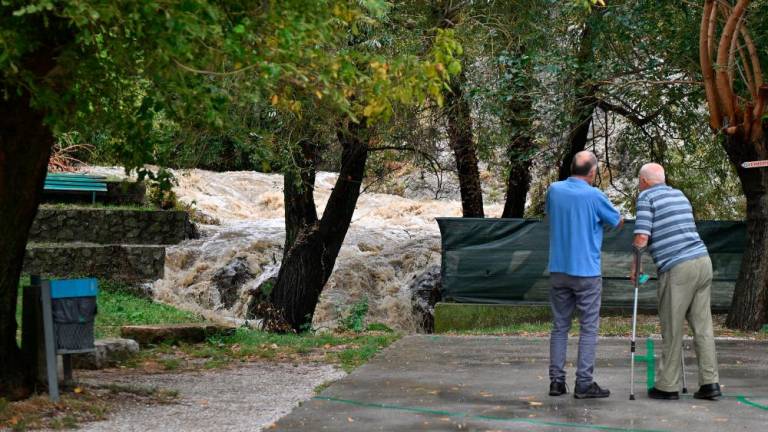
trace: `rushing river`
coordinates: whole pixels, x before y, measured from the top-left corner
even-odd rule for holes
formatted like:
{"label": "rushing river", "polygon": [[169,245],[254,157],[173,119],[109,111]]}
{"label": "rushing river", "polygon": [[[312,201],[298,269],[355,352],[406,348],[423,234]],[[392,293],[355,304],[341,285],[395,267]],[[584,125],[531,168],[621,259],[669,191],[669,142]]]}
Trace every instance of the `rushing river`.
{"label": "rushing river", "polygon": [[[202,237],[167,248],[164,279],[153,282],[153,293],[157,300],[209,315],[238,320],[245,318],[250,293],[266,281],[276,276],[281,258],[284,238],[282,175],[251,172],[213,172],[195,169],[174,171],[180,184],[174,189],[181,200],[193,204],[199,211],[220,221],[219,225],[198,225]],[[315,328],[334,328],[351,306],[365,298],[369,303],[368,322],[380,322],[403,331],[417,331],[411,287],[429,271],[433,272],[440,261],[440,239],[435,217],[461,215],[461,202],[404,198],[400,196],[366,192],[360,196],[350,229],[344,242],[333,273],[322,294],[313,322]],[[317,175],[315,196],[319,216],[321,215],[336,178],[335,174],[322,172]],[[95,167],[91,171],[114,175],[122,173],[119,169]],[[500,214],[501,206],[496,204],[486,207],[489,214]]]}

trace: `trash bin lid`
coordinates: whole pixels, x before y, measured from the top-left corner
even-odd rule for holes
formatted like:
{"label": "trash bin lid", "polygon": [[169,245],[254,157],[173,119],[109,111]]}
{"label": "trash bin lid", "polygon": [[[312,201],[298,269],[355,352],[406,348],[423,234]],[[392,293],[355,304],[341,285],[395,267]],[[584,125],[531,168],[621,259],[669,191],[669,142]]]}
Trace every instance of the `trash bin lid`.
{"label": "trash bin lid", "polygon": [[80,279],[56,280],[50,280],[51,294],[51,298],[55,299],[60,298],[85,297],[95,297],[98,293],[98,280],[94,278],[84,278]]}

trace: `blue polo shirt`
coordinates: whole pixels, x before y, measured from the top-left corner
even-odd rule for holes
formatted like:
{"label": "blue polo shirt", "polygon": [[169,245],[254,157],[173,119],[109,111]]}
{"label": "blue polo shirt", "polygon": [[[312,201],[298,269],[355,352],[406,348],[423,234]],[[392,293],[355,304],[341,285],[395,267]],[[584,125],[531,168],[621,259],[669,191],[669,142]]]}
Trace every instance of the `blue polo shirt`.
{"label": "blue polo shirt", "polygon": [[546,212],[549,222],[550,245],[549,250],[549,273],[562,273],[578,277],[593,277],[601,275],[601,248],[603,237],[603,225],[614,227],[620,223],[620,215],[603,192],[581,179],[571,177],[566,180],[552,183],[547,191]]}

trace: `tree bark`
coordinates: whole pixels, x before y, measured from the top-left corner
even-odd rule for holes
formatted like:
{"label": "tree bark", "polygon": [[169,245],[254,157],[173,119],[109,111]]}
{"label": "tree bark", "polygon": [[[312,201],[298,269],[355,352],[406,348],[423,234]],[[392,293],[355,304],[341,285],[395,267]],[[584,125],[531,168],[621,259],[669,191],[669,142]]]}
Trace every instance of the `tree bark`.
{"label": "tree bark", "polygon": [[[576,99],[570,113],[571,122],[569,128],[566,151],[561,161],[558,173],[558,180],[566,180],[570,175],[570,169],[573,158],[579,152],[585,150],[592,121],[594,111],[598,101],[597,97],[598,85],[589,84],[589,77],[585,69],[594,62],[593,37],[591,26],[586,22],[581,34],[579,50],[577,54],[577,68],[573,83]],[[597,17],[596,10],[592,14]]]}
{"label": "tree bark", "polygon": [[319,154],[317,146],[309,140],[303,140],[299,143],[300,151],[294,155],[296,168],[287,170],[284,175],[284,198],[286,235],[284,251],[288,251],[293,245],[301,230],[306,227],[315,224],[318,219],[313,193],[316,175],[316,166]]}
{"label": "tree bark", "polygon": [[[368,153],[367,129],[365,125],[351,124],[336,133],[342,148],[341,169],[333,190],[320,220],[313,222],[311,217],[307,218],[299,229],[290,248],[286,249],[276,284],[270,295],[270,301],[275,310],[276,314],[267,325],[272,328],[299,332],[308,329],[321,293],[332,272],[340,249],[351,222],[360,192]],[[286,187],[286,201],[301,202],[300,207],[307,208],[310,204],[314,206],[312,194],[297,194],[295,189]]]}
{"label": "tree bark", "polygon": [[459,181],[462,205],[463,217],[475,217],[480,218],[484,217],[482,191],[478,166],[478,160],[473,135],[473,128],[471,116],[471,108],[463,93],[463,86],[466,81],[465,73],[461,72],[451,85],[451,90],[446,97],[445,104],[449,142],[454,153]]}
{"label": "tree bark", "polygon": [[509,153],[509,172],[507,184],[507,191],[505,204],[501,218],[524,218],[525,206],[528,192],[530,188],[531,179],[530,170],[532,162],[527,154],[535,147],[531,137],[526,135],[517,137],[510,146]]}
{"label": "tree bark", "polygon": [[[29,368],[16,339],[18,326],[15,315],[18,297],[18,286],[30,228],[36,215],[41,196],[49,158],[54,139],[51,129],[44,123],[46,112],[31,107],[32,97],[27,87],[6,87],[8,83],[0,83],[7,90],[4,98],[0,98],[0,396],[12,400],[23,398],[31,393],[34,383],[33,368]],[[56,47],[60,45],[54,41],[44,41],[38,49],[25,57],[22,63],[24,69],[39,81],[50,73],[56,65],[55,57]]]}
{"label": "tree bark", "polygon": [[[520,218],[524,217],[526,201],[531,181],[530,169],[532,164],[531,159],[535,146],[531,131],[532,127],[532,119],[535,115],[530,89],[534,84],[534,72],[532,67],[527,67],[521,72],[522,84],[518,84],[518,79],[511,83],[511,94],[517,94],[505,107],[506,115],[505,121],[510,131],[510,143],[507,149],[508,168],[507,189],[505,204],[501,218]],[[519,46],[515,54],[522,57],[526,52],[526,46]]]}
{"label": "tree bark", "polygon": [[33,380],[16,340],[17,328],[16,313],[18,287],[29,230],[37,212],[47,168],[47,164],[54,139],[50,129],[43,123],[44,114],[30,108],[30,94],[24,90],[20,95],[8,91],[7,98],[0,102],[0,200],[0,238],[2,242],[0,248],[0,396],[14,400],[28,396],[32,390]]}
{"label": "tree bark", "polygon": [[746,227],[746,244],[743,252],[741,265],[735,287],[731,306],[726,322],[727,327],[748,330],[758,330],[768,319],[768,262],[765,258],[765,252],[768,248],[768,171],[762,168],[752,169],[741,168],[740,164],[745,161],[765,159],[764,151],[757,152],[756,149],[765,149],[766,142],[753,144],[741,141],[739,136],[725,137],[725,148],[732,163],[736,167],[747,202]]}

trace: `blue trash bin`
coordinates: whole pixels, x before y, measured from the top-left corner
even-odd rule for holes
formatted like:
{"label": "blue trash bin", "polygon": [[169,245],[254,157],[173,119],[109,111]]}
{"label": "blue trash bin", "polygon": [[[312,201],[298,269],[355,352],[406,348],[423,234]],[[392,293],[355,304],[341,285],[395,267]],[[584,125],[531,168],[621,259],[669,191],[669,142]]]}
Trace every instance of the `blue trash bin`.
{"label": "blue trash bin", "polygon": [[51,307],[55,345],[57,354],[62,354],[92,351],[94,347],[94,324],[97,308],[98,283],[96,279],[83,279],[55,280],[50,281],[51,299]]}

